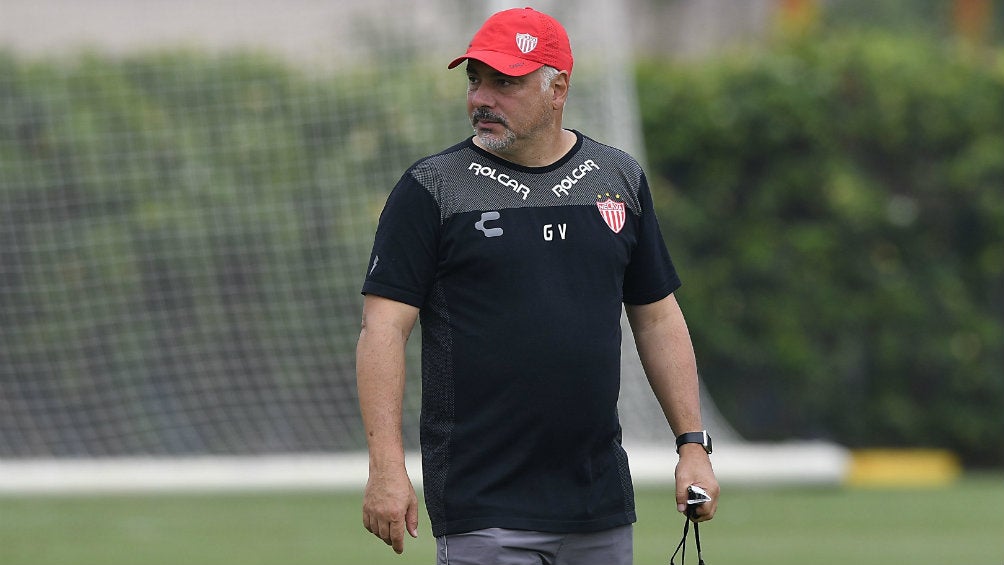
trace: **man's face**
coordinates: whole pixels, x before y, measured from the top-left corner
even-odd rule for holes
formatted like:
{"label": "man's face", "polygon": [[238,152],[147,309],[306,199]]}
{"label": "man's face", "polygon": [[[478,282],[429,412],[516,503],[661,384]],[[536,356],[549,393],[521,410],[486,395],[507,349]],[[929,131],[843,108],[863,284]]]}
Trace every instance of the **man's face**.
{"label": "man's face", "polygon": [[518,77],[503,74],[479,61],[469,59],[467,68],[468,82],[467,107],[475,133],[482,146],[491,151],[504,154],[519,148],[519,142],[531,138],[553,124],[554,116],[550,88],[543,88],[540,70]]}

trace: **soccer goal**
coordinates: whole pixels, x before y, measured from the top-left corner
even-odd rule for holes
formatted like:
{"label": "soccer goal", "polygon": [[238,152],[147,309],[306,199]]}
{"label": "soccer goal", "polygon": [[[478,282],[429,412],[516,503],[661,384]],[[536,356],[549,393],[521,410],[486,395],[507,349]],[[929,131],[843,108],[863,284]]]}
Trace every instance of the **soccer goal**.
{"label": "soccer goal", "polygon": [[[514,4],[460,1],[259,2],[245,13],[232,14],[233,3],[207,1],[197,10],[178,11],[156,4],[93,5],[65,0],[12,1],[4,8],[6,19],[24,24],[4,27],[0,42],[0,491],[361,486],[365,478],[365,447],[355,393],[354,353],[361,308],[360,285],[379,211],[389,191],[408,164],[470,134],[463,107],[465,75],[444,68],[488,13]],[[628,14],[623,3],[594,0],[572,3],[549,1],[536,4],[567,24],[578,61],[565,124],[627,150],[644,162],[631,69]],[[839,481],[847,460],[842,450],[831,445],[755,446],[742,441],[705,396],[704,418],[721,447],[716,464],[723,480]],[[671,481],[674,458],[670,433],[648,388],[626,333],[621,411],[635,475],[642,481]],[[418,445],[418,349],[413,347],[405,414],[406,444],[414,453]],[[409,469],[418,478],[417,457]]]}

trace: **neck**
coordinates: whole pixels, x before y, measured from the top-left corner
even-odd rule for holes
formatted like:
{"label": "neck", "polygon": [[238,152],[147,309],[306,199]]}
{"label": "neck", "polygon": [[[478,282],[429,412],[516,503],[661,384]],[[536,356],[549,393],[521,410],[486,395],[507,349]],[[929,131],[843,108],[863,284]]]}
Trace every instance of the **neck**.
{"label": "neck", "polygon": [[541,167],[550,165],[556,162],[566,155],[576,143],[577,138],[573,131],[560,128],[552,134],[538,138],[525,140],[525,143],[517,143],[509,149],[503,152],[496,151],[486,148],[476,135],[473,139],[475,145],[502,159],[518,165],[530,167]]}

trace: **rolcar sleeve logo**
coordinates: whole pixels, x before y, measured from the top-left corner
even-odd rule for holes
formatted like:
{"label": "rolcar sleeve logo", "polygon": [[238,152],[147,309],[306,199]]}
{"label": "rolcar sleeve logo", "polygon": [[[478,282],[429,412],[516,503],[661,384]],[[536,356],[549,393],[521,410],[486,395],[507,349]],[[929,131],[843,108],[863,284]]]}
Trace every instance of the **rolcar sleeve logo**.
{"label": "rolcar sleeve logo", "polygon": [[475,176],[484,176],[492,179],[496,181],[500,184],[510,189],[517,194],[525,201],[529,194],[529,187],[505,173],[498,173],[497,169],[492,167],[482,165],[473,161],[467,170],[473,172]]}
{"label": "rolcar sleeve logo", "polygon": [[619,233],[624,226],[626,219],[626,206],[624,202],[620,201],[620,195],[616,193],[613,197],[608,193],[601,195],[597,195],[597,200],[596,205],[602,218],[609,228],[615,233]]}
{"label": "rolcar sleeve logo", "polygon": [[593,160],[589,159],[578,166],[569,171],[567,175],[557,184],[552,187],[552,191],[557,197],[568,196],[570,190],[591,171],[599,170],[600,168]]}

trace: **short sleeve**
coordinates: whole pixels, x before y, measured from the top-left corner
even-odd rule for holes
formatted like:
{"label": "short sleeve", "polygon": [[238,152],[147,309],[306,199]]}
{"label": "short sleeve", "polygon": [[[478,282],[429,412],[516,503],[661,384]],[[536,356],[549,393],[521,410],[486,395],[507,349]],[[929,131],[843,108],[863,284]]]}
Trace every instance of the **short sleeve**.
{"label": "short sleeve", "polygon": [[682,285],[663,238],[647,181],[642,174],[639,196],[640,211],[639,217],[638,240],[625,273],[623,299],[625,303],[639,305],[658,301],[672,293]]}
{"label": "short sleeve", "polygon": [[439,208],[432,195],[409,171],[401,179],[390,194],[380,217],[362,291],[363,294],[373,294],[421,308],[435,278],[438,256],[438,243],[441,225]]}

